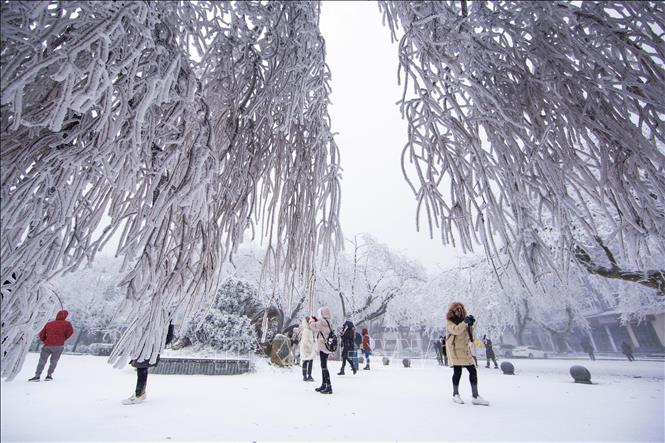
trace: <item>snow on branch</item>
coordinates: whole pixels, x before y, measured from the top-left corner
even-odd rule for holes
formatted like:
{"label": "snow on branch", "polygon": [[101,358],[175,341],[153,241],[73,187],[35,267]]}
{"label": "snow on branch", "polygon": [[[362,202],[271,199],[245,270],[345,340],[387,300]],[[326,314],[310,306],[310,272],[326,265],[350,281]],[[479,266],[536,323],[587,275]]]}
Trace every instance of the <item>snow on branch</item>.
{"label": "snow on branch", "polygon": [[2,297],[2,376],[14,378],[26,351],[20,344],[31,339],[32,313],[45,303],[32,295],[42,283],[95,257],[114,234],[120,238],[117,254],[123,256],[129,271],[124,280],[131,325],[115,347],[111,360],[121,365],[130,358],[154,360],[163,347],[167,324],[178,312],[195,313],[206,296],[217,289],[221,265],[242,241],[247,230],[259,222],[268,241],[275,270],[287,285],[311,274],[315,254],[335,252],[339,237],[339,154],[332,135],[327,108],[330,76],[326,65],[324,42],[318,30],[319,4],[307,2],[46,2],[2,2],[1,176],[2,192],[1,279],[13,282]]}
{"label": "snow on branch", "polygon": [[[629,266],[647,270],[665,256],[665,44],[665,5],[661,2],[552,2],[380,1],[380,7],[394,40],[399,42],[399,77],[405,89],[399,107],[408,124],[408,141],[403,151],[403,172],[418,201],[417,224],[425,216],[431,235],[437,228],[445,244],[459,245],[466,251],[479,244],[492,256],[505,248],[513,261],[525,263],[534,277],[544,268],[564,269],[571,260],[581,259],[575,248],[580,243],[599,246],[593,239],[601,236]],[[550,244],[543,238],[543,225],[554,228],[559,236]],[[663,271],[654,271],[647,280],[657,283]]]}

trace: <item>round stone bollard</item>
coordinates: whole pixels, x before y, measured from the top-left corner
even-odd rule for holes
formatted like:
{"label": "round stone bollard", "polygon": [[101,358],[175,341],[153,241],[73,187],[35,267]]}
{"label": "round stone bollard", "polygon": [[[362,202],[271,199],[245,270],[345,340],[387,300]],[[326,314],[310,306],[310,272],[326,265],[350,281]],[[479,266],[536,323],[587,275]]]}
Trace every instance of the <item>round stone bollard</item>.
{"label": "round stone bollard", "polygon": [[402,361],[403,365],[405,368],[409,368],[411,365],[411,363],[410,359],[406,358],[405,357]]}
{"label": "round stone bollard", "polygon": [[390,361],[388,357],[383,357],[382,360],[383,365],[387,366],[388,364],[389,366]]}
{"label": "round stone bollard", "polygon": [[515,369],[513,364],[507,361],[503,361],[500,365],[500,367],[504,375],[514,375],[514,371]]}
{"label": "round stone bollard", "polygon": [[591,375],[588,369],[583,366],[579,365],[575,365],[570,368],[570,373],[576,383],[592,384],[591,379]]}

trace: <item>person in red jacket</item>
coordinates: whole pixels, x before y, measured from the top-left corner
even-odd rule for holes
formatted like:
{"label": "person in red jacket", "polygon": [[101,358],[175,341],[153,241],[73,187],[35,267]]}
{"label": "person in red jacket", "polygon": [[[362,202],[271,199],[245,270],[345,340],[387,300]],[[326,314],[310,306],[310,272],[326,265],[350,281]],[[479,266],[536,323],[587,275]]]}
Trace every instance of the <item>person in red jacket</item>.
{"label": "person in red jacket", "polygon": [[55,320],[47,322],[39,334],[39,337],[43,344],[41,351],[39,360],[36,371],[35,376],[28,381],[40,381],[41,374],[50,355],[50,363],[45,381],[51,381],[54,370],[64,349],[64,344],[67,339],[73,335],[74,330],[70,322],[66,320],[68,313],[66,310],[60,310],[57,314]]}
{"label": "person in red jacket", "polygon": [[365,356],[366,360],[366,366],[362,369],[366,370],[370,370],[370,356],[372,352],[371,342],[371,338],[369,335],[367,328],[362,328],[362,351]]}

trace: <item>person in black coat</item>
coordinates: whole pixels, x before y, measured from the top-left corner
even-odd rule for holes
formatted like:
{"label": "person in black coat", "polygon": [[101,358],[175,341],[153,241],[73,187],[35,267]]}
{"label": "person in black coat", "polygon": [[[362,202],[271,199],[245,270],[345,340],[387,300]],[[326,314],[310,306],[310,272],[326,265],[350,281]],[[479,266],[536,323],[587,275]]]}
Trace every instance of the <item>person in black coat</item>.
{"label": "person in black coat", "polygon": [[486,356],[487,361],[486,368],[490,368],[490,360],[492,360],[494,364],[494,368],[498,370],[498,366],[493,349],[492,341],[484,335],[483,336],[483,342],[485,346]]}
{"label": "person in black coat", "polygon": [[442,345],[443,341],[443,337],[441,335],[437,340],[433,342],[435,350],[437,361],[439,365],[444,365],[443,354],[443,349]]}
{"label": "person in black coat", "polygon": [[354,356],[355,342],[355,328],[353,323],[348,319],[343,326],[341,337],[342,341],[342,365],[340,371],[337,375],[344,375],[345,365],[348,360],[354,375],[357,373],[357,368],[352,359],[353,354]]}
{"label": "person in black coat", "polygon": [[444,337],[440,337],[441,342],[440,347],[441,345],[442,354],[444,362],[444,366],[448,366],[448,359],[446,347],[446,341]]}
{"label": "person in black coat", "polygon": [[[130,361],[131,365],[137,369],[137,382],[135,392],[131,397],[123,401],[123,404],[128,405],[139,403],[146,399],[146,387],[149,367],[156,366],[158,365],[160,356],[158,355],[155,363],[152,365],[148,359],[138,362],[134,360]],[[174,325],[170,322],[168,329],[165,344],[165,346],[171,343],[174,335]]]}

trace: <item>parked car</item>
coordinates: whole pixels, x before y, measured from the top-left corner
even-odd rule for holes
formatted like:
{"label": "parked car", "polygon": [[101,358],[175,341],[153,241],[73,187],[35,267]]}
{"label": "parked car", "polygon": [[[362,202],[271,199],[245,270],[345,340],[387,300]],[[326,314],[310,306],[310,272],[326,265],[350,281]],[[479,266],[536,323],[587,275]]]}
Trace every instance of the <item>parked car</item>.
{"label": "parked car", "polygon": [[495,345],[494,348],[495,354],[496,356],[505,357],[507,358],[512,357],[512,351],[515,347],[514,345],[506,344],[502,345]]}
{"label": "parked car", "polygon": [[512,349],[511,353],[513,357],[538,358],[548,358],[547,353],[541,349],[531,346],[517,346]]}

